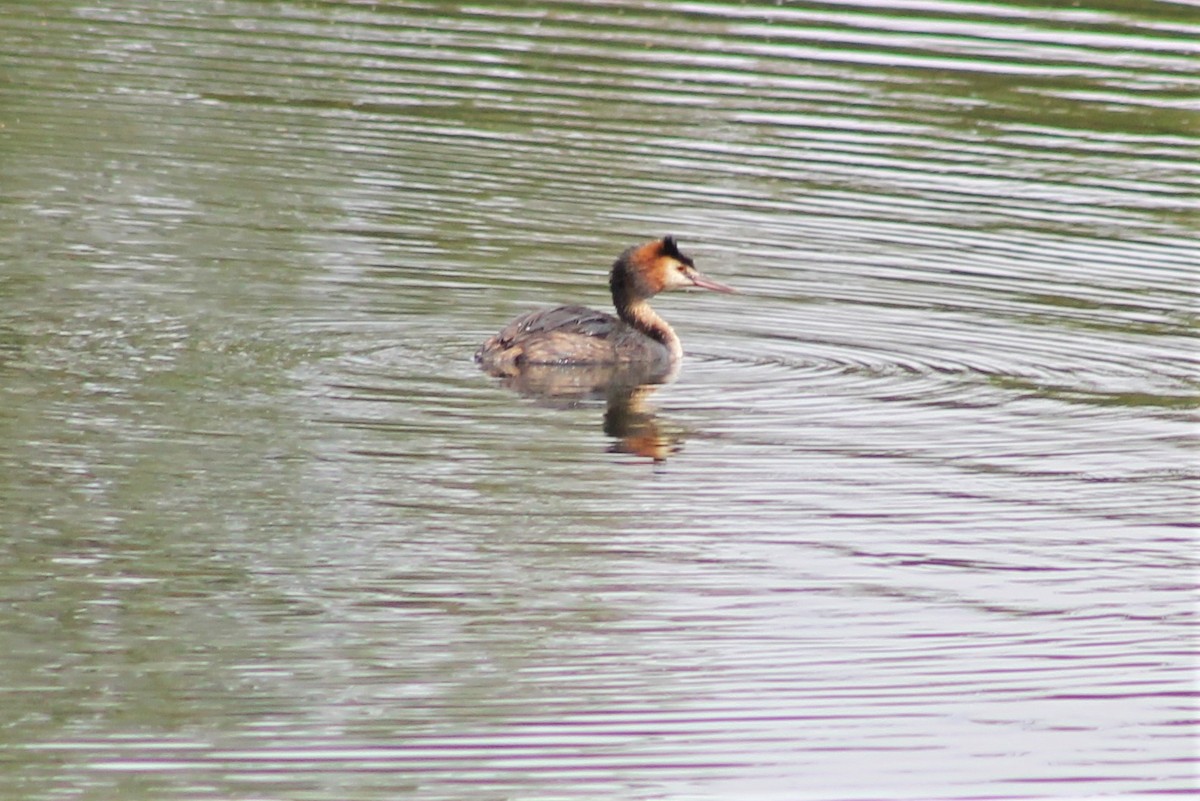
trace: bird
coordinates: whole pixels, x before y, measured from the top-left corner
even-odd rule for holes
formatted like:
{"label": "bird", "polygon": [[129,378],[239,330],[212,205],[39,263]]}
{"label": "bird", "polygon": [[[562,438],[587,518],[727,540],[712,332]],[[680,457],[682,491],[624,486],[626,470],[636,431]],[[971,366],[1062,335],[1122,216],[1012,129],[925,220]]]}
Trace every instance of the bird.
{"label": "bird", "polygon": [[481,345],[473,357],[485,370],[496,375],[513,375],[528,365],[609,365],[644,364],[665,367],[676,367],[682,358],[682,345],[673,328],[650,307],[648,300],[662,291],[696,288],[725,293],[737,292],[734,288],[718,282],[697,271],[693,260],[682,252],[672,235],[627,248],[612,265],[609,284],[617,316],[574,304],[533,311],[516,318]]}

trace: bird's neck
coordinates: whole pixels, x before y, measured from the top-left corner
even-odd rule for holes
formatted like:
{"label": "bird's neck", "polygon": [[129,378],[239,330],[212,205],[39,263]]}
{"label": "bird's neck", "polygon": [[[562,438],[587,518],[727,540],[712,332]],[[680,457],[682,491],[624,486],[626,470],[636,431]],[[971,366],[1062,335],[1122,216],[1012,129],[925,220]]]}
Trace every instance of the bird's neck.
{"label": "bird's neck", "polygon": [[646,299],[633,292],[627,276],[615,268],[610,280],[614,305],[621,320],[667,348],[672,362],[678,362],[682,356],[682,347],[679,339],[669,324],[653,310]]}

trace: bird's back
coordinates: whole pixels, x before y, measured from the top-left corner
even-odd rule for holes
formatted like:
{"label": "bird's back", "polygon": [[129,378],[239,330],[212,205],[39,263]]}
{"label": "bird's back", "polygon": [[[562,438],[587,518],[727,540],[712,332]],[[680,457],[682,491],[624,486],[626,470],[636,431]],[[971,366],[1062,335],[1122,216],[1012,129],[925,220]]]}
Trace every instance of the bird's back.
{"label": "bird's back", "polygon": [[488,369],[507,373],[525,364],[605,364],[661,358],[667,355],[665,347],[641,333],[613,315],[576,305],[569,305],[527,313],[515,319],[483,344],[475,354],[475,359]]}

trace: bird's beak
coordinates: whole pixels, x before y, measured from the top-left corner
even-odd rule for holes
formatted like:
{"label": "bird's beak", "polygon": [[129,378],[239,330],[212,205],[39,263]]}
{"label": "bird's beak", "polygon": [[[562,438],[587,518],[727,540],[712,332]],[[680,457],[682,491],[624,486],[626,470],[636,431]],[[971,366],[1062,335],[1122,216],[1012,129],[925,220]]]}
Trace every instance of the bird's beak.
{"label": "bird's beak", "polygon": [[698,272],[693,272],[690,276],[695,287],[725,293],[736,293],[737,290],[727,285],[718,282]]}

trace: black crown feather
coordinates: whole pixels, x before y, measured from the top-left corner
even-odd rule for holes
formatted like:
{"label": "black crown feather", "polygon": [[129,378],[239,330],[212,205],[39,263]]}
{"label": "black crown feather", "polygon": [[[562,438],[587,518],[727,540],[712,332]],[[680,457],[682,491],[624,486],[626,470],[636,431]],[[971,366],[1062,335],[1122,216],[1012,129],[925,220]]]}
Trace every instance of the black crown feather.
{"label": "black crown feather", "polygon": [[663,254],[672,257],[689,266],[694,266],[692,259],[684,254],[679,249],[678,244],[674,236],[668,235],[661,240]]}

